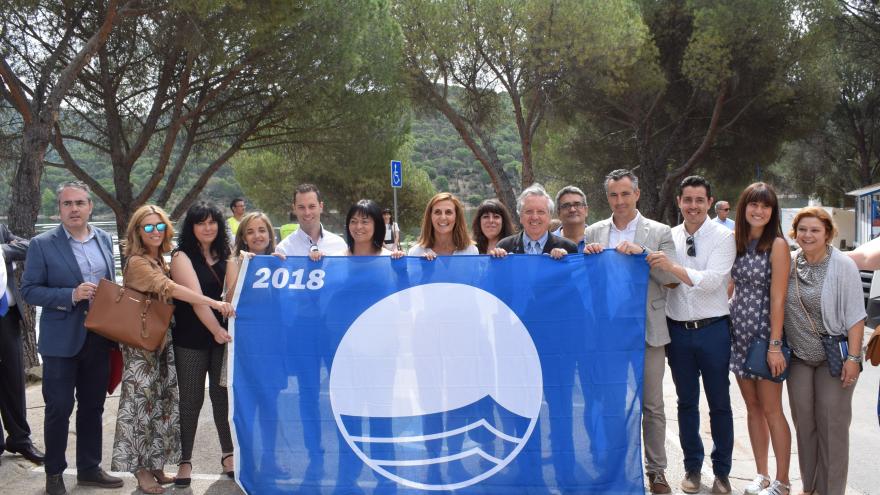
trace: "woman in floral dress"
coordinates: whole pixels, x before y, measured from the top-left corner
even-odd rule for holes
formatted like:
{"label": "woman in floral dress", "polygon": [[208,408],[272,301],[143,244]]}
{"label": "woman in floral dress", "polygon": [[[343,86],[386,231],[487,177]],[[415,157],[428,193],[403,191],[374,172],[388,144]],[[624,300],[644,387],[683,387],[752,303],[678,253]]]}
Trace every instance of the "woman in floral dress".
{"label": "woman in floral dress", "polygon": [[[113,471],[125,471],[134,473],[141,491],[150,494],[158,494],[166,491],[161,485],[175,481],[164,473],[164,465],[178,463],[180,457],[179,396],[170,331],[161,346],[153,352],[121,344],[123,359],[122,391],[119,404],[111,467]],[[209,306],[226,315],[233,315],[231,304],[213,300],[174,283],[168,276],[168,267],[162,255],[170,250],[173,228],[167,214],[158,206],[144,205],[134,213],[127,229],[124,252],[128,259],[124,274],[124,286],[152,295],[165,302],[171,302],[172,298]]]}
{"label": "woman in floral dress", "polygon": [[[748,348],[754,338],[770,340],[766,360],[773,376],[783,373],[786,364],[781,352],[785,301],[790,263],[790,251],[782,235],[780,210],[775,192],[771,186],[760,182],[750,185],[742,193],[737,204],[735,235],[737,254],[731,273],[734,286],[734,295],[731,306],[732,346],[729,367],[735,375],[746,405],[748,430],[757,470],[756,478],[745,488],[744,495],[787,495],[789,491],[789,472],[791,436],[790,429],[782,409],[782,383],[762,379],[748,373],[744,366]],[[775,481],[768,477],[768,447],[771,442],[776,456]]]}

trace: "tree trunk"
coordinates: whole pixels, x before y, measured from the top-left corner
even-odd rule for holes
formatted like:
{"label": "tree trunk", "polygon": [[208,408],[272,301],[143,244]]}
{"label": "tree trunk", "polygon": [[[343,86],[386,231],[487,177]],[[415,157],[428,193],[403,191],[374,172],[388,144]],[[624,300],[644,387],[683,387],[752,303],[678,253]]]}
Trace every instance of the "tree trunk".
{"label": "tree trunk", "polygon": [[11,185],[12,194],[9,215],[9,225],[13,233],[27,238],[34,237],[35,227],[41,204],[40,182],[43,170],[43,163],[52,132],[52,122],[44,121],[40,113],[38,118],[29,124],[25,124],[22,142],[22,155]]}

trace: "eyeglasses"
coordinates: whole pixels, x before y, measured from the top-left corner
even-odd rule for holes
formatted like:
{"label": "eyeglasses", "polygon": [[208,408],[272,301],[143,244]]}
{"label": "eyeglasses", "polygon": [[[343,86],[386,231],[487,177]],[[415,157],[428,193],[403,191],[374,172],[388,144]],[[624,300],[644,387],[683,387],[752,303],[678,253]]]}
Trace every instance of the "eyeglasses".
{"label": "eyeglasses", "polygon": [[582,202],[572,202],[568,203],[564,203],[560,204],[560,209],[564,210],[571,209],[580,209],[585,208],[586,204]]}
{"label": "eyeglasses", "polygon": [[167,227],[165,223],[158,223],[156,224],[147,224],[142,226],[143,231],[148,234],[153,232],[155,229],[159,232],[164,232]]}
{"label": "eyeglasses", "polygon": [[695,257],[696,253],[694,237],[693,235],[686,237],[687,251],[687,255],[691,257]]}
{"label": "eyeglasses", "polygon": [[730,211],[730,208],[719,208],[718,211]]}

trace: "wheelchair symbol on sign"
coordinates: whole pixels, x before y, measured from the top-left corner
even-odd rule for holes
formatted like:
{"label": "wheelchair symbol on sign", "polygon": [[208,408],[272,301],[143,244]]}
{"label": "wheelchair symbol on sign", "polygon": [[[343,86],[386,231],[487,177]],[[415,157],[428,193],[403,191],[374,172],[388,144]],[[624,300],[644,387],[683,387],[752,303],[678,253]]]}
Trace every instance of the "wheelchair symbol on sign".
{"label": "wheelchair symbol on sign", "polygon": [[402,188],[402,176],[401,161],[391,161],[391,186],[394,188]]}

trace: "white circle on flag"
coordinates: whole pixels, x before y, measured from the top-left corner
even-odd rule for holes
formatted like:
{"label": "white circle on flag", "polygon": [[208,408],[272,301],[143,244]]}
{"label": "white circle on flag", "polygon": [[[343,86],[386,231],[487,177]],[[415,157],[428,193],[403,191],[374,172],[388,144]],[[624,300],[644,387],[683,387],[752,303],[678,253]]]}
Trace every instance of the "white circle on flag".
{"label": "white circle on flag", "polygon": [[[329,388],[332,409],[340,432],[357,455],[376,472],[408,487],[426,490],[453,490],[476,484],[499,472],[519,454],[535,427],[542,402],[542,375],[539,357],[533,341],[519,317],[501,300],[484,290],[465,284],[436,283],[412,287],[385,297],[366,310],[353,322],[340,342],[332,363]],[[350,433],[346,427],[346,419],[364,424],[369,419],[416,424],[419,417],[448,413],[465,411],[473,421],[444,431],[415,431],[396,427],[388,438]],[[423,466],[437,469],[450,463],[465,462],[479,455],[477,472],[468,471],[471,477],[434,483],[426,479],[410,479],[406,476]],[[501,454],[487,451],[472,441],[467,450],[429,454],[424,442],[450,444],[444,439],[468,433],[481,428],[484,435],[491,435]],[[393,447],[392,452],[406,452],[398,458],[373,459],[365,447],[379,443]],[[474,418],[475,411],[487,416]]]}

